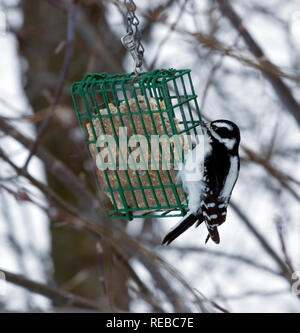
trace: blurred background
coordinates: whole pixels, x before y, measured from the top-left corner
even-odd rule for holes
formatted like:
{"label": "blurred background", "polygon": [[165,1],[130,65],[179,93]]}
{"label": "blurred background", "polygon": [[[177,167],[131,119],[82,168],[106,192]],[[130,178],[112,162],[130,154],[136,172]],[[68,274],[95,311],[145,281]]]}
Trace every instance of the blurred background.
{"label": "blurred background", "polygon": [[226,223],[220,227],[221,244],[205,243],[206,233],[205,226],[190,229],[168,247],[159,245],[166,232],[178,219],[137,219],[129,222],[110,220],[104,215],[102,199],[97,190],[92,165],[85,148],[73,107],[70,91],[71,84],[82,79],[86,73],[124,73],[133,71],[133,61],[119,40],[126,32],[124,0],[1,0],[0,5],[0,271],[0,311],[53,312],[69,311],[132,312],[300,312],[300,290],[297,278],[300,274],[300,128],[300,56],[300,1],[216,0],[136,0],[136,14],[139,18],[145,52],[144,71],[159,68],[190,68],[202,115],[208,119],[228,119],[237,123],[241,130],[241,174],[233,192]]}

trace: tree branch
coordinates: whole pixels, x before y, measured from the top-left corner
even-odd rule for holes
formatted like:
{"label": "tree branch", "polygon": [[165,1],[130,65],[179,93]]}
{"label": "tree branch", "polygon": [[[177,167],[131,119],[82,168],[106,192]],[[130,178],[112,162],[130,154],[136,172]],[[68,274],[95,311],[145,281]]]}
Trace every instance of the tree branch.
{"label": "tree branch", "polygon": [[[260,64],[271,69],[277,69],[277,67],[269,60],[267,58],[261,47],[257,43],[243,24],[241,19],[227,0],[216,0],[223,15],[228,18],[232,25],[238,32],[241,36],[248,47],[251,53],[259,60]],[[278,75],[273,75],[272,72],[262,72],[266,78],[271,84],[283,106],[291,113],[297,122],[300,127],[300,107],[289,88]]]}
{"label": "tree branch", "polygon": [[284,276],[286,280],[287,279],[290,284],[291,282],[291,276],[292,272],[290,271],[288,266],[286,264],[275,251],[268,242],[262,234],[255,228],[253,224],[248,218],[239,206],[232,200],[231,199],[230,205],[236,213],[254,235],[268,254],[272,257],[279,267],[281,271],[282,276]]}
{"label": "tree branch", "polygon": [[[38,146],[36,152],[36,156],[42,160],[44,164],[48,171],[52,174],[58,179],[75,195],[82,207],[88,208],[88,212],[90,216],[99,220],[103,214],[100,205],[95,196],[88,190],[83,182],[62,162],[56,158],[49,152],[43,147]],[[33,141],[22,134],[15,128],[10,125],[4,120],[0,118],[0,130],[13,138],[21,144],[26,148],[31,147],[33,143]]]}
{"label": "tree branch", "polygon": [[29,291],[46,297],[50,299],[63,305],[68,305],[68,306],[92,309],[100,311],[105,311],[105,309],[101,308],[100,304],[84,298],[65,291],[59,288],[52,286],[47,285],[37,282],[31,280],[24,277],[24,276],[12,273],[0,268],[0,271],[5,274],[5,280],[11,283],[22,287]]}

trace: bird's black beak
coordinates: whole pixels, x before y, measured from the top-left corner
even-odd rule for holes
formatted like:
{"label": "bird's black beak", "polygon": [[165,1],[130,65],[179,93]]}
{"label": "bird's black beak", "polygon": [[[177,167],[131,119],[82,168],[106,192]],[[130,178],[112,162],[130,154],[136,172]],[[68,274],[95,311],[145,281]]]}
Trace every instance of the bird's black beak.
{"label": "bird's black beak", "polygon": [[207,129],[208,131],[211,127],[211,122],[201,122],[201,127]]}
{"label": "bird's black beak", "polygon": [[201,122],[201,126],[203,130],[209,131],[211,127],[211,123],[209,122]]}

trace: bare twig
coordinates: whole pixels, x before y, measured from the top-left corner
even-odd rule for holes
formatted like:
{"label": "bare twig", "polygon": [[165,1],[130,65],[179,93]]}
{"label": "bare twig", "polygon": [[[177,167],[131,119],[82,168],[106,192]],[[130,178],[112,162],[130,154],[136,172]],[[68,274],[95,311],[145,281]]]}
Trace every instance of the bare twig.
{"label": "bare twig", "polygon": [[[88,190],[83,182],[62,162],[56,158],[49,152],[45,148],[38,146],[35,153],[43,162],[48,171],[52,174],[58,179],[76,196],[82,207],[88,207],[89,214],[95,217],[100,218],[103,214],[102,210],[96,197]],[[33,142],[32,140],[26,137],[10,125],[7,122],[0,118],[0,130],[9,135],[19,142],[26,148],[32,146]]]}
{"label": "bare twig", "polygon": [[295,270],[293,267],[291,260],[288,254],[286,244],[284,232],[283,228],[284,228],[283,222],[281,217],[279,215],[275,220],[278,235],[282,251],[283,254],[285,259],[286,264],[289,268],[290,272],[294,272]]}
{"label": "bare twig", "polygon": [[291,292],[290,291],[289,289],[284,289],[280,290],[271,290],[267,291],[263,290],[264,291],[256,290],[251,290],[240,294],[232,295],[221,295],[223,296],[217,295],[216,294],[214,298],[222,300],[227,300],[225,301],[232,300],[237,300],[242,299],[248,297],[264,297],[262,298],[268,297],[272,297],[283,294],[287,294]]}
{"label": "bare twig", "polygon": [[150,65],[149,64],[148,70],[152,70],[154,69],[159,57],[159,55],[162,51],[163,46],[170,38],[176,26],[179,22],[183,14],[184,14],[186,5],[188,1],[186,0],[184,0],[181,6],[180,6],[178,15],[172,24],[170,25],[169,30],[165,37],[161,40],[157,48],[157,50]]}
{"label": "bare twig", "polygon": [[77,209],[66,202],[55,193],[52,191],[50,187],[42,183],[28,173],[28,171],[23,168],[19,168],[16,164],[12,162],[1,148],[0,149],[0,158],[1,158],[6,162],[14,169],[17,174],[17,176],[21,176],[24,177],[30,181],[32,185],[39,189],[42,193],[46,196],[50,203],[57,205],[71,214],[79,216],[81,216],[81,213]]}
{"label": "bare twig", "polygon": [[245,224],[247,227],[254,235],[261,245],[265,250],[273,259],[276,262],[280,269],[283,277],[288,280],[289,283],[291,283],[291,273],[288,266],[286,264],[271,246],[264,236],[256,229],[254,225],[238,205],[232,200],[231,201],[230,206],[232,207],[235,212]]}
{"label": "bare twig", "polygon": [[300,201],[300,196],[289,184],[289,182],[292,182],[298,185],[299,185],[299,181],[288,175],[276,168],[270,163],[270,159],[265,158],[260,154],[256,153],[251,149],[247,147],[244,145],[242,145],[242,148],[249,158],[245,159],[241,159],[243,160],[259,164],[260,165],[273,177],[289,192],[293,195],[296,200]]}
{"label": "bare twig", "polygon": [[36,282],[24,277],[24,276],[12,273],[0,268],[0,269],[5,275],[6,281],[22,287],[29,291],[37,294],[42,295],[50,299],[63,305],[67,305],[71,307],[78,307],[97,310],[100,311],[105,311],[105,309],[101,308],[98,303],[73,294],[65,291],[56,287],[47,285],[37,282]]}
{"label": "bare twig", "polygon": [[[205,104],[208,91],[214,80],[215,75],[218,70],[220,69],[225,58],[226,54],[222,54],[220,58],[213,66],[208,77],[208,79],[204,88],[201,100],[201,104],[200,108],[203,112]],[[237,44],[238,40],[238,38],[237,38],[233,45],[234,46]]]}
{"label": "bare twig", "polygon": [[[265,71],[263,72],[268,81],[270,82],[276,92],[279,99],[286,108],[292,114],[299,125],[300,125],[300,107],[289,88],[280,77],[279,75],[275,75],[277,68],[266,56],[262,49],[254,39],[250,33],[245,27],[242,22],[242,20],[230,4],[228,0],[216,0],[223,15],[227,17],[233,26],[241,36],[245,42],[248,47],[250,51],[259,61],[260,65],[271,70],[272,71]],[[273,74],[272,72],[274,68],[275,72]]]}
{"label": "bare twig", "polygon": [[[272,269],[265,265],[244,256],[237,254],[225,253],[227,252],[207,248],[195,246],[172,246],[171,249],[176,251],[180,251],[182,253],[188,253],[195,252],[195,253],[215,256],[219,258],[224,258],[230,260],[238,261],[245,264],[257,269],[263,270],[269,273],[276,275],[280,275],[280,272],[277,271]],[[163,246],[162,249],[166,249]]]}
{"label": "bare twig", "polygon": [[104,269],[103,250],[102,246],[101,246],[100,242],[97,242],[96,246],[97,256],[98,254],[99,270],[99,278],[102,288],[104,294],[108,301],[110,311],[114,312],[114,307],[112,302],[111,295],[109,294],[105,279]]}
{"label": "bare twig", "polygon": [[[230,57],[237,60],[250,67],[258,70],[264,73],[280,78],[285,78],[296,82],[300,82],[300,76],[290,74],[280,69],[278,66],[272,65],[268,62],[262,61],[260,57],[255,57],[251,58],[248,56],[244,55],[241,51],[226,45],[216,38],[210,35],[207,35],[201,32],[192,32],[186,29],[179,27],[173,27],[174,31],[183,35],[192,37],[199,43],[205,47],[212,50]],[[157,18],[156,21],[168,26],[171,25],[160,18]],[[145,15],[145,13],[142,14]]]}
{"label": "bare twig", "polygon": [[224,313],[230,313],[230,311],[221,306],[214,301],[211,301],[211,304],[220,311]]}

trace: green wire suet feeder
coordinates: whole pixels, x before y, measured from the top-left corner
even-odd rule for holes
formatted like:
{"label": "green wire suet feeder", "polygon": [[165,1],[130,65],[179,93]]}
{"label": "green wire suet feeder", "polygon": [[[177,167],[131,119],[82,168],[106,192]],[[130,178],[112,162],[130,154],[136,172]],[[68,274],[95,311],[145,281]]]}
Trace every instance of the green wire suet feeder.
{"label": "green wire suet feeder", "polygon": [[[157,70],[139,73],[143,62],[144,49],[141,43],[141,34],[138,28],[139,21],[135,14],[136,7],[132,0],[123,0],[126,8],[127,33],[121,40],[123,44],[130,52],[135,62],[135,71],[129,74],[121,74],[109,75],[107,73],[86,75],[81,82],[75,82],[72,86],[72,95],[77,116],[91,155],[97,166],[97,175],[100,188],[106,192],[112,203],[114,208],[109,210],[109,215],[113,218],[125,218],[130,220],[134,217],[160,217],[181,216],[185,215],[187,208],[187,197],[181,185],[176,180],[176,172],[175,168],[180,162],[184,162],[182,152],[182,141],[190,135],[196,136],[198,124],[202,121],[189,69],[179,70]],[[167,140],[168,146],[164,146],[163,141]]]}
{"label": "green wire suet feeder", "polygon": [[[72,94],[77,116],[93,159],[97,162],[97,167],[105,165],[106,169],[98,170],[98,179],[101,189],[107,193],[114,207],[108,214],[113,218],[125,218],[130,220],[134,217],[158,217],[182,216],[186,213],[187,205],[187,199],[182,187],[176,180],[176,172],[173,167],[177,161],[173,160],[177,151],[175,141],[170,146],[170,151],[166,152],[162,143],[158,141],[159,160],[155,160],[152,155],[155,151],[152,139],[162,138],[179,138],[184,135],[197,135],[197,126],[202,121],[189,69],[181,70],[155,70],[150,72],[109,75],[105,73],[86,75],[81,82],[75,82],[72,87]],[[141,140],[138,147],[130,148],[130,141],[134,134],[139,141],[143,137],[149,151],[147,155],[141,152],[139,161],[131,157],[141,147]],[[170,170],[162,170],[162,164],[169,159]],[[104,148],[110,161],[105,164],[102,154]],[[101,149],[102,139],[109,138]],[[125,148],[129,145],[127,152],[122,151],[122,144]],[[115,142],[112,150],[110,140]],[[117,156],[114,160],[113,153]]]}

